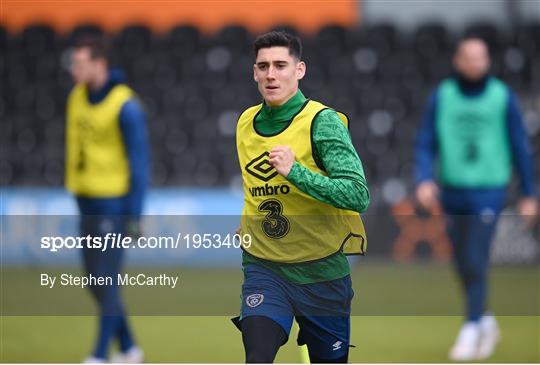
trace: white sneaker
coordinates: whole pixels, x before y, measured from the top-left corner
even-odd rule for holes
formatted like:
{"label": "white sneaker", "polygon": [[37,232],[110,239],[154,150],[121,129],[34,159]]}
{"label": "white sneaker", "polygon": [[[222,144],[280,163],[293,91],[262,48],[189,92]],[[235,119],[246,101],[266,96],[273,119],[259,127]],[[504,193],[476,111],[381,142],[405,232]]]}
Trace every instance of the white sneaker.
{"label": "white sneaker", "polygon": [[470,322],[466,322],[462,327],[458,335],[454,344],[449,353],[449,358],[453,361],[470,361],[476,359],[477,355],[478,346],[480,337],[480,327],[478,323]]}
{"label": "white sneaker", "polygon": [[133,345],[129,350],[115,354],[111,359],[111,363],[144,363],[144,352],[139,348]]}
{"label": "white sneaker", "polygon": [[477,358],[481,360],[486,359],[491,356],[494,352],[497,345],[501,338],[500,331],[499,327],[495,318],[493,315],[484,315],[481,319],[479,324],[480,330],[480,340],[478,349]]}
{"label": "white sneaker", "polygon": [[101,364],[106,363],[106,359],[94,357],[95,356],[90,356],[86,358],[85,358],[82,363],[87,364]]}

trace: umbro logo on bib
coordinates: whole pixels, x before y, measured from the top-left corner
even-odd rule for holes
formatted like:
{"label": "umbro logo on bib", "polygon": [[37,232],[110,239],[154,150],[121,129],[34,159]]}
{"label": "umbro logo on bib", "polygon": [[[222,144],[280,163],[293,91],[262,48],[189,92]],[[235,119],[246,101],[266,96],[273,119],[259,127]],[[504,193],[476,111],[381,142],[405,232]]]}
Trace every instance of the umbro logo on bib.
{"label": "umbro logo on bib", "polygon": [[249,162],[245,167],[246,172],[259,179],[265,182],[267,182],[279,174],[277,172],[274,168],[269,162],[269,152],[265,152],[260,155]]}

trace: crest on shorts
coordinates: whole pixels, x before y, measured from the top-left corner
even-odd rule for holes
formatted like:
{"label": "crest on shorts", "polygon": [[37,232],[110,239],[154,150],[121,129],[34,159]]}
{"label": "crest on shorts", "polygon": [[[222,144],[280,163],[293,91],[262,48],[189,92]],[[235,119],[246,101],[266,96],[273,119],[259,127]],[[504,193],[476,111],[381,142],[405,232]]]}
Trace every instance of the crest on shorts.
{"label": "crest on shorts", "polygon": [[262,294],[253,294],[246,297],[246,304],[250,307],[256,307],[260,305],[263,301],[264,299],[264,295]]}

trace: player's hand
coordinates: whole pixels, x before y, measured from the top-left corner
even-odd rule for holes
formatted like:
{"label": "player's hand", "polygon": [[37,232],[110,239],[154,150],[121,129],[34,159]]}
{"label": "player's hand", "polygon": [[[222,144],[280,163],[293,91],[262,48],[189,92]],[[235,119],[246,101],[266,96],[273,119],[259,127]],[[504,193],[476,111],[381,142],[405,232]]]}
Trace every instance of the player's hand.
{"label": "player's hand", "polygon": [[435,211],[439,208],[439,204],[438,200],[439,190],[435,182],[431,181],[424,181],[417,186],[416,192],[416,196],[417,200],[422,207],[427,210],[431,212]]}
{"label": "player's hand", "polygon": [[538,214],[538,201],[533,197],[528,197],[526,198],[522,198],[518,204],[518,212],[527,225],[532,226],[535,222],[537,218]]}
{"label": "player's hand", "polygon": [[281,176],[287,177],[291,170],[295,160],[295,156],[291,149],[287,146],[276,146],[270,151],[269,158],[269,162],[276,170]]}

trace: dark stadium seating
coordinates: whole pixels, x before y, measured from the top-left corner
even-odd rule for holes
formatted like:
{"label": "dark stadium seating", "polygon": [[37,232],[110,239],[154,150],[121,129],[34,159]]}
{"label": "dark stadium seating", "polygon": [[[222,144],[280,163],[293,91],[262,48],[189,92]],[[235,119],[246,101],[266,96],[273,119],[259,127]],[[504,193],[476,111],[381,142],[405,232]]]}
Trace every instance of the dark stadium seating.
{"label": "dark stadium seating", "polygon": [[[244,108],[260,101],[252,75],[253,56],[251,46],[254,36],[241,25],[231,25],[212,35],[203,34],[191,25],[179,25],[166,34],[154,34],[144,25],[131,25],[112,35],[113,63],[124,69],[147,109],[152,150],[153,185],[177,185],[226,186],[237,180],[240,173],[235,153],[234,130],[237,116]],[[308,64],[308,73],[301,86],[306,95],[346,112],[351,119],[351,135],[363,158],[368,179],[372,186],[395,188],[397,180],[408,189],[412,184],[412,147],[415,132],[427,95],[436,83],[451,71],[451,57],[457,36],[438,23],[427,23],[406,34],[388,24],[372,25],[356,29],[346,29],[340,26],[326,26],[311,36],[304,36],[304,57]],[[0,114],[3,130],[1,137],[3,149],[0,159],[0,171],[3,185],[38,185],[61,186],[63,178],[63,151],[65,98],[71,86],[66,49],[80,35],[104,33],[99,27],[89,24],[79,26],[67,34],[56,34],[50,27],[38,24],[29,27],[19,34],[10,34],[0,27]],[[507,33],[488,23],[479,22],[470,26],[462,33],[485,37],[493,51],[494,73],[509,83],[521,96],[526,115],[539,119],[537,106],[532,100],[540,85],[540,26],[536,24],[521,25]],[[293,27],[283,25],[274,28],[298,33]],[[536,131],[534,145],[538,154],[540,133]]]}
{"label": "dark stadium seating", "polygon": [[419,27],[414,34],[413,39],[413,48],[417,53],[428,61],[432,58],[442,54],[446,56],[449,49],[449,37],[444,26],[437,23],[426,24]]}

